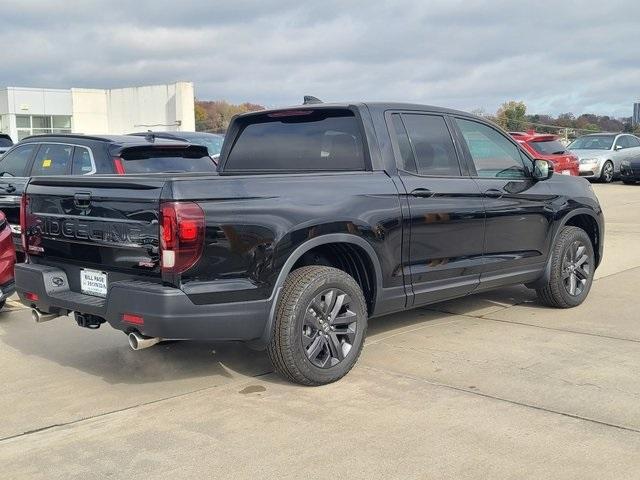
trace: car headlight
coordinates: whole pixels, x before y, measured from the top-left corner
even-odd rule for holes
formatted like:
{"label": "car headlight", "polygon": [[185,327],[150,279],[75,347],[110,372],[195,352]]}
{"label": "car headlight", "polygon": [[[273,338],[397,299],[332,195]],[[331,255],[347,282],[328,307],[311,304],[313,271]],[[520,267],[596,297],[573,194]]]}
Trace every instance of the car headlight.
{"label": "car headlight", "polygon": [[593,164],[598,163],[598,159],[596,158],[583,158],[585,159],[580,159],[580,164]]}

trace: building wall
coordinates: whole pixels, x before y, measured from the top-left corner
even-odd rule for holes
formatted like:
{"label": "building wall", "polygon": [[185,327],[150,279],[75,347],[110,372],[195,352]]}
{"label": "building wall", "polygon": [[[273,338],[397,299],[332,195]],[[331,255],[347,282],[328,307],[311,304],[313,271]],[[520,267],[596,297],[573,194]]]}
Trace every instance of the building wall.
{"label": "building wall", "polygon": [[194,90],[192,82],[178,82],[171,84],[112,89],[95,89],[73,88],[69,90],[13,87],[0,88],[0,130],[11,135],[14,140],[18,140],[18,131],[16,127],[16,115],[45,116],[71,116],[71,127],[74,133],[97,134],[120,134],[146,130],[187,131],[195,131],[194,104]]}
{"label": "building wall", "polygon": [[172,84],[158,85],[107,90],[107,95],[109,126],[109,133],[129,133],[134,131],[157,130],[173,131],[180,130],[195,130],[193,84],[189,82],[179,82]]}
{"label": "building wall", "polygon": [[99,134],[110,133],[109,128],[108,101],[107,90],[97,89],[92,89],[72,88],[71,91],[73,110],[72,115],[72,121],[73,131],[78,133],[93,134]]}

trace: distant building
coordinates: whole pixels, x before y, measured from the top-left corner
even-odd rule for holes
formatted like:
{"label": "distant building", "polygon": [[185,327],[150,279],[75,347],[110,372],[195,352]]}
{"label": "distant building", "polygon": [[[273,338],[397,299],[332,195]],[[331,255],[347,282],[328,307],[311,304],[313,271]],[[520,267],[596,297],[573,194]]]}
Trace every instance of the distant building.
{"label": "distant building", "polygon": [[9,134],[16,142],[31,134],[53,133],[119,134],[142,130],[191,131],[195,130],[194,106],[194,90],[192,82],[177,82],[172,84],[110,89],[86,89],[82,88],[60,89],[13,87],[0,87],[0,132]]}
{"label": "distant building", "polygon": [[632,120],[632,124],[634,127],[640,125],[640,103],[634,103],[633,114]]}

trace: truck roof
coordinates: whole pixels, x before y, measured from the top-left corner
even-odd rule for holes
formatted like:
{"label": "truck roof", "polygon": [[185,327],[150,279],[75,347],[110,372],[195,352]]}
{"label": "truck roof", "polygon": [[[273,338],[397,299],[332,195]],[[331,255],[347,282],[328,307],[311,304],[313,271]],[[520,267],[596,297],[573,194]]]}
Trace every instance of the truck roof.
{"label": "truck roof", "polygon": [[294,110],[308,109],[315,110],[327,108],[352,108],[365,107],[371,110],[382,111],[390,110],[423,111],[428,111],[447,114],[468,116],[472,115],[467,112],[436,106],[421,104],[394,102],[335,102],[331,103],[317,103],[302,105],[294,105],[263,110],[245,113],[240,115],[242,117],[265,114],[290,110]]}

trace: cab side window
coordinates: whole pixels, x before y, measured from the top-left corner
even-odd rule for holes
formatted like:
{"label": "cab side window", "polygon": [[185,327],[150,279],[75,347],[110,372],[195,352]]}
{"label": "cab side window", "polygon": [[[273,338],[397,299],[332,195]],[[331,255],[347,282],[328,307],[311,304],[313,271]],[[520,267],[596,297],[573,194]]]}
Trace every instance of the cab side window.
{"label": "cab side window", "polygon": [[640,147],[640,139],[639,139],[636,137],[632,136],[628,136],[628,142],[631,148],[632,147]]}
{"label": "cab side window", "polygon": [[25,176],[27,165],[32,156],[34,150],[37,145],[33,144],[26,144],[17,147],[6,154],[0,160],[0,176],[7,176],[20,177]]}
{"label": "cab side window", "polygon": [[34,161],[31,174],[33,176],[40,176],[63,175],[68,174],[71,166],[71,160],[74,147],[70,145],[56,144],[42,144],[39,149]]}
{"label": "cab side window", "polygon": [[394,114],[391,119],[395,130],[402,161],[402,169],[408,172],[426,176],[460,176],[461,172],[452,138],[443,117],[435,115],[419,114]]}
{"label": "cab side window", "polygon": [[482,123],[464,119],[456,118],[455,120],[461,132],[466,143],[478,176],[484,178],[526,178],[529,172],[524,163],[518,147],[496,130]]}

